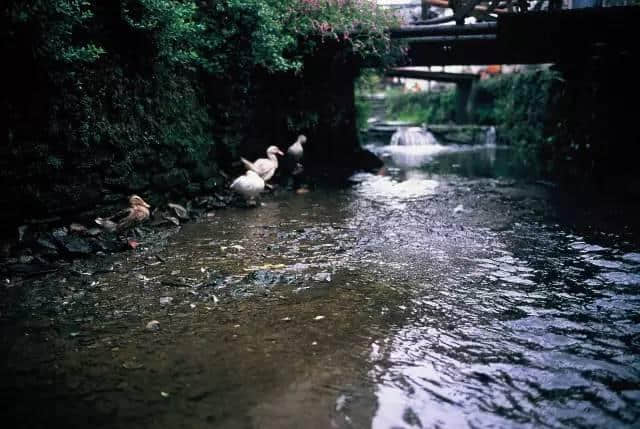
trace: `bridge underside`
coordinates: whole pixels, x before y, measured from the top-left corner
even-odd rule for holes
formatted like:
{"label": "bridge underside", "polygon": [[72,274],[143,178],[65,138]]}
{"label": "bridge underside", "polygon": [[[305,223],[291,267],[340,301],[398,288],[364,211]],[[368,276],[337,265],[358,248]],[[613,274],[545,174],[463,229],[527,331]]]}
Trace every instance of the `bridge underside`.
{"label": "bridge underside", "polygon": [[[477,34],[451,36],[450,26],[447,32],[446,26],[429,28],[429,37],[412,37],[408,32],[401,35],[391,33],[394,38],[408,38],[410,65],[417,66],[444,65],[497,64],[573,63],[605,52],[616,52],[631,57],[639,53],[640,48],[637,42],[638,28],[640,24],[640,7],[608,7],[598,8],[506,14],[499,16],[496,27]],[[441,28],[444,33],[439,36],[436,28]],[[420,30],[409,30],[415,34]]]}

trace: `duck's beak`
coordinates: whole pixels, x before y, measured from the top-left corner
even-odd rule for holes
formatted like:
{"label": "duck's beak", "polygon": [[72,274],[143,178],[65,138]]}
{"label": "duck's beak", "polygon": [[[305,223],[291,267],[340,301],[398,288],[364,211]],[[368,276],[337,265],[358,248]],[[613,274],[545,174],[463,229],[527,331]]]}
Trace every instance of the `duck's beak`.
{"label": "duck's beak", "polygon": [[279,150],[275,153],[280,155],[283,156],[284,156],[284,154],[281,150],[277,149]]}
{"label": "duck's beak", "polygon": [[143,201],[143,206],[147,208],[151,208],[151,206],[147,203]]}

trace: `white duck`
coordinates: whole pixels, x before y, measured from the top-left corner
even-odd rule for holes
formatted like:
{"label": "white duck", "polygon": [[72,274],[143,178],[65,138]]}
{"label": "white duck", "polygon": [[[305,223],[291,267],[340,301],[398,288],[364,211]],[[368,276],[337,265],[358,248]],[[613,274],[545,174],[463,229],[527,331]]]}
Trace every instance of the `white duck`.
{"label": "white duck", "polygon": [[278,166],[278,160],[276,155],[284,155],[277,146],[270,146],[267,150],[267,158],[260,158],[253,162],[253,163],[243,158],[241,160],[247,169],[258,174],[265,182],[272,178]]}
{"label": "white duck", "polygon": [[245,174],[240,176],[234,180],[230,187],[234,191],[244,196],[247,202],[252,201],[256,197],[264,190],[265,184],[264,180],[260,176],[259,174],[252,170],[248,170]]}
{"label": "white duck", "polygon": [[301,160],[304,150],[303,145],[307,140],[305,135],[299,135],[295,143],[292,144],[287,150],[287,154],[293,159],[297,162]]}

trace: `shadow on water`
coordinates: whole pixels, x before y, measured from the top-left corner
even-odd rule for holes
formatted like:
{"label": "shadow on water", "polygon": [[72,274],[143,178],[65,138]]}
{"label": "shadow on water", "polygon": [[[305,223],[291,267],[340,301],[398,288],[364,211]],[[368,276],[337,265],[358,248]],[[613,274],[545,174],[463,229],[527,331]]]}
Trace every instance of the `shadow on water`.
{"label": "shadow on water", "polygon": [[[107,273],[93,273],[90,262],[83,272],[57,274],[3,290],[1,309],[3,363],[0,399],[11,427],[48,427],[54,422],[70,426],[123,427],[325,428],[458,427],[635,427],[640,415],[640,253],[627,235],[593,229],[585,235],[555,220],[548,188],[526,182],[509,149],[435,145],[427,147],[377,146],[387,165],[379,174],[357,173],[346,188],[317,190],[301,196],[280,192],[256,209],[227,209],[208,220],[184,226],[158,254],[151,248],[123,257],[106,258]],[[160,322],[158,331],[144,328],[152,319]]]}

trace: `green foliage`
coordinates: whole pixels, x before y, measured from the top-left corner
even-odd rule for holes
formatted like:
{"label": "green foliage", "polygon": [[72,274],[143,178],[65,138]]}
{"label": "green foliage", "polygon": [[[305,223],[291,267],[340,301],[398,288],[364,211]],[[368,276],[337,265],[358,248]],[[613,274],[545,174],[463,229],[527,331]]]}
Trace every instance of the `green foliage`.
{"label": "green foliage", "polygon": [[121,15],[124,20],[132,29],[148,33],[154,41],[157,56],[156,60],[174,66],[192,67],[201,64],[200,49],[203,42],[202,37],[205,26],[198,18],[196,5],[193,1],[185,0],[121,0]]}
{"label": "green foliage", "polygon": [[[384,30],[394,19],[377,8],[372,0],[64,0],[7,0],[0,9],[3,24],[2,41],[12,62],[6,93],[0,107],[8,113],[7,144],[0,147],[0,179],[14,179],[15,198],[38,202],[43,194],[51,191],[62,210],[68,209],[57,190],[66,186],[69,199],[82,199],[77,189],[100,195],[101,188],[127,190],[133,182],[140,190],[157,183],[191,180],[189,174],[197,170],[200,180],[209,179],[217,165],[237,159],[239,144],[247,145],[248,118],[265,84],[287,89],[287,94],[275,93],[273,105],[284,113],[268,126],[286,128],[286,133],[297,134],[302,129],[317,129],[328,112],[304,98],[307,83],[316,81],[303,64],[334,57],[383,64],[398,54]],[[29,188],[29,196],[23,198],[20,189]],[[263,100],[262,111],[273,108]],[[285,83],[294,81],[294,89],[287,88]],[[29,165],[28,172],[19,166]]]}
{"label": "green foliage", "polygon": [[[500,126],[500,140],[515,147],[520,153],[522,159],[533,164],[537,164],[546,146],[553,144],[553,138],[545,134],[552,87],[560,78],[556,72],[544,69],[503,75],[480,81],[476,86],[474,96],[474,106],[469,119],[475,124]],[[388,93],[388,115],[394,119],[417,123],[440,123],[453,122],[455,115],[455,89],[436,92],[405,93],[395,89]]]}
{"label": "green foliage", "polygon": [[549,70],[539,70],[508,74],[480,81],[476,90],[475,99],[476,108],[472,114],[472,120],[477,123],[499,125],[501,139],[517,148],[523,159],[535,163],[539,160],[544,145],[549,141],[545,135],[545,127],[552,85],[559,78],[558,74]]}
{"label": "green foliage", "polygon": [[328,41],[339,43],[355,55],[363,59],[375,58],[384,65],[395,61],[398,55],[403,53],[401,46],[393,45],[386,30],[390,27],[398,24],[397,18],[387,11],[377,7],[374,1],[366,0],[287,0],[285,9],[288,14],[287,21],[291,23],[291,30],[300,42],[299,51],[308,54],[317,49],[318,44],[322,44]]}
{"label": "green foliage", "polygon": [[406,93],[397,89],[388,92],[387,97],[388,101],[387,108],[387,115],[394,119],[416,123],[444,123],[453,122],[455,115],[455,90],[447,90],[435,92],[414,92]]}
{"label": "green foliage", "polygon": [[373,112],[373,109],[371,101],[368,97],[377,92],[382,92],[382,80],[380,74],[372,69],[364,69],[355,82],[355,96],[356,118],[356,123],[357,129],[361,130],[367,127],[367,121]]}
{"label": "green foliage", "polygon": [[363,58],[373,57],[381,58],[389,56],[392,50],[390,39],[384,30],[395,22],[393,16],[378,8],[371,0],[221,0],[202,2],[190,0],[120,0],[105,4],[96,0],[35,0],[27,3],[16,0],[9,0],[5,10],[9,20],[9,32],[13,34],[20,27],[26,27],[40,38],[35,44],[40,56],[49,60],[70,63],[91,63],[109,54],[104,32],[112,30],[104,27],[119,23],[111,21],[112,15],[119,16],[134,34],[142,35],[151,41],[156,61],[162,65],[184,67],[192,69],[201,68],[211,73],[228,73],[243,67],[260,67],[272,71],[300,70],[305,56],[312,54],[328,40],[339,42],[345,50]]}
{"label": "green foliage", "polygon": [[77,62],[84,63],[96,61],[105,53],[104,49],[98,44],[85,40],[78,36],[89,24],[94,16],[93,7],[93,2],[86,0],[36,0],[28,2],[24,2],[17,0],[8,0],[4,10],[5,16],[8,20],[8,32],[9,40],[19,38],[21,31],[31,32],[30,37],[35,37],[34,50],[37,56],[56,62],[70,63]]}

